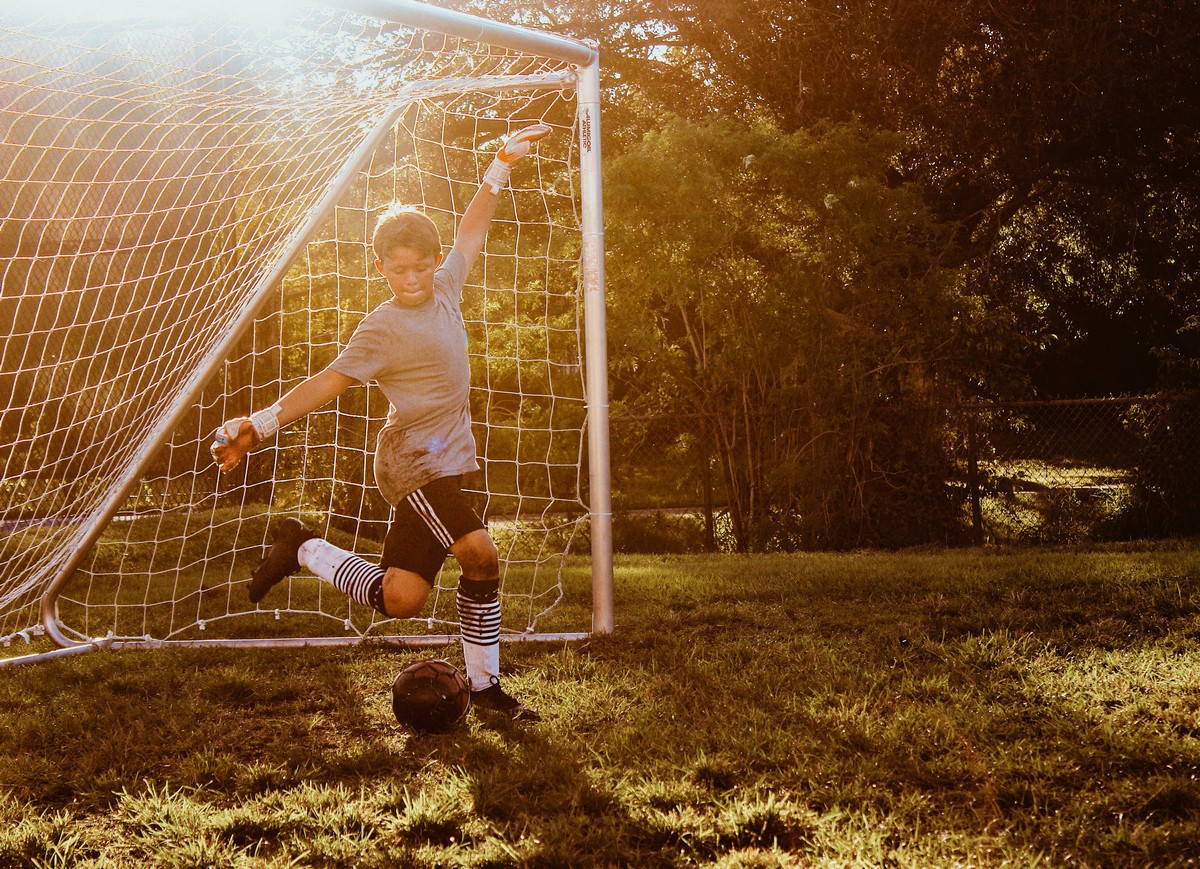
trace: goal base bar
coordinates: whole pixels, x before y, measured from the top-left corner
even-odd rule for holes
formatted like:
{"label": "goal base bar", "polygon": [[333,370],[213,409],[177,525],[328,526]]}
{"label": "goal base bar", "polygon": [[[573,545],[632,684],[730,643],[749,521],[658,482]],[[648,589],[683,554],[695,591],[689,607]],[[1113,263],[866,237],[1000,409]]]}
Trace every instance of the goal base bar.
{"label": "goal base bar", "polygon": [[[50,651],[0,660],[0,669],[43,662],[57,658],[73,656],[99,650],[186,648],[279,648],[347,646],[380,644],[405,648],[415,648],[451,645],[462,641],[459,634],[436,635],[403,635],[356,637],[297,637],[190,640],[129,639],[109,638],[97,639]],[[500,638],[501,643],[528,643],[573,642],[589,639],[599,634],[592,632],[566,632],[562,633],[536,633],[505,635]]]}
{"label": "goal base bar", "polygon": [[94,651],[100,648],[99,644],[83,643],[78,645],[65,648],[60,648],[45,652],[0,659],[0,669],[45,662],[54,659],[79,655]]}

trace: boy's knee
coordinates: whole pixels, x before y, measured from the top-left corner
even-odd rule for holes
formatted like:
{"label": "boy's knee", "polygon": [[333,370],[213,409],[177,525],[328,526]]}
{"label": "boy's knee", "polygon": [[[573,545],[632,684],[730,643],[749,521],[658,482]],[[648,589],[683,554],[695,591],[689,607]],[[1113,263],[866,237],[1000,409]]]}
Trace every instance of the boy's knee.
{"label": "boy's knee", "polygon": [[499,576],[499,560],[496,548],[486,531],[481,529],[465,536],[455,544],[451,551],[458,562],[464,576],[473,579],[491,579]]}
{"label": "boy's knee", "polygon": [[383,596],[385,615],[392,618],[412,618],[419,614],[423,608],[430,591],[430,584],[418,574],[397,568],[388,568],[384,579]]}

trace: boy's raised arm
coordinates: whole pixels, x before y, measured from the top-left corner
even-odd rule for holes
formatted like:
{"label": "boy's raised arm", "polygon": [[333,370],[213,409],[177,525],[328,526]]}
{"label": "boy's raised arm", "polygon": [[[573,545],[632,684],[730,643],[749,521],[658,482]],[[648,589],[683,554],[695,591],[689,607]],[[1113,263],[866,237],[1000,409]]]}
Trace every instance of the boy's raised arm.
{"label": "boy's raised arm", "polygon": [[481,185],[463,215],[453,247],[464,258],[468,272],[483,247],[488,228],[496,210],[501,190],[506,186],[513,166],[530,151],[534,144],[553,130],[549,125],[539,123],[522,128],[508,138],[485,173]]}

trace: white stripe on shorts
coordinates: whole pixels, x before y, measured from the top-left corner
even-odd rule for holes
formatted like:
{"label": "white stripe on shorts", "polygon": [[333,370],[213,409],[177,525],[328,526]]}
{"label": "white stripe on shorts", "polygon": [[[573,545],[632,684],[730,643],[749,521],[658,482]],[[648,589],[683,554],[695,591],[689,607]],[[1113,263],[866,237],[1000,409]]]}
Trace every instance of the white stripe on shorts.
{"label": "white stripe on shorts", "polygon": [[438,540],[447,550],[455,543],[452,535],[436,514],[420,489],[409,495],[406,499],[415,511],[423,520],[427,526]]}

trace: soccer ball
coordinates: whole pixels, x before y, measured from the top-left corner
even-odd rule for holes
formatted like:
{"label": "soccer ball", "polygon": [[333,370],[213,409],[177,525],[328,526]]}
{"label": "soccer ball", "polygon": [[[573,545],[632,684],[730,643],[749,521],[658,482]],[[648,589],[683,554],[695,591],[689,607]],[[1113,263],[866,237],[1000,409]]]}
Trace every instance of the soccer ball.
{"label": "soccer ball", "polygon": [[470,689],[463,675],[449,662],[434,659],[417,662],[403,669],[394,680],[392,687],[392,707],[397,721],[419,732],[445,733],[451,730],[464,719],[470,704]]}

